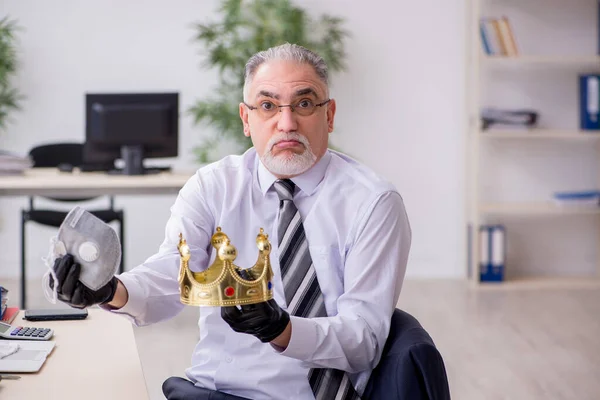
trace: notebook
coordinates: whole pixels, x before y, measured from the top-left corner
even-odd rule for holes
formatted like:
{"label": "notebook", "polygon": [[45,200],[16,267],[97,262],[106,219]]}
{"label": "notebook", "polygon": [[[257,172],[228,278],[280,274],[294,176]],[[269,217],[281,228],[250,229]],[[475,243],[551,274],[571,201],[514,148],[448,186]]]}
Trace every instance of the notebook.
{"label": "notebook", "polygon": [[8,307],[2,316],[2,317],[1,321],[10,324],[14,319],[20,310],[18,307]]}
{"label": "notebook", "polygon": [[19,344],[20,347],[18,351],[5,357],[0,359],[0,373],[11,372],[17,373],[30,372],[37,372],[43,365],[47,357],[52,351],[55,346],[55,342],[53,341],[16,340],[0,340],[0,343],[8,342],[12,344]]}

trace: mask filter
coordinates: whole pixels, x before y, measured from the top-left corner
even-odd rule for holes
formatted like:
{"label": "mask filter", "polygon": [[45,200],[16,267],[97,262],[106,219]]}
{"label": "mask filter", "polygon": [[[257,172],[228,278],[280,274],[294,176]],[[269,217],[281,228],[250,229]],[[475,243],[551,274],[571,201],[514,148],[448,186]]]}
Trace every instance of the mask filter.
{"label": "mask filter", "polygon": [[71,254],[76,262],[81,266],[79,281],[90,289],[95,291],[106,285],[117,272],[121,259],[121,249],[118,236],[113,228],[82,208],[78,206],[70,211],[61,225],[56,236],[50,239],[50,249],[47,257],[43,259],[48,269],[43,279],[43,287],[46,298],[52,303],[56,303],[57,297],[57,291],[56,284],[50,287],[50,275],[56,283],[57,279],[54,269],[55,260],[67,254]]}

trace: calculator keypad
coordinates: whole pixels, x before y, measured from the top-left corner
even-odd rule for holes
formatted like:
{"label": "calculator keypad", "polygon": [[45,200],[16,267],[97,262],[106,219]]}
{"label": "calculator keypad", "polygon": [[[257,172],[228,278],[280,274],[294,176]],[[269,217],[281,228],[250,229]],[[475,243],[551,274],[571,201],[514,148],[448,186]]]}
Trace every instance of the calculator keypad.
{"label": "calculator keypad", "polygon": [[39,338],[46,336],[50,330],[49,328],[41,328],[27,327],[17,326],[10,334],[11,336],[16,338],[23,337],[33,337],[31,338],[41,337]]}

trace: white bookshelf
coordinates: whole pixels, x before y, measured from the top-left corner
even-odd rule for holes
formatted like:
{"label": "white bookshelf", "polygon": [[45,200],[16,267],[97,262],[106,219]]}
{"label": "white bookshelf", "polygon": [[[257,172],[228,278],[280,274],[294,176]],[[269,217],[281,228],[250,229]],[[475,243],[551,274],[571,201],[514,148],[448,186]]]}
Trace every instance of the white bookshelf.
{"label": "white bookshelf", "polygon": [[[469,241],[468,274],[472,283],[482,288],[509,288],[600,287],[600,207],[585,205],[559,205],[552,200],[551,193],[566,190],[600,189],[600,131],[583,131],[579,129],[576,84],[579,73],[600,73],[600,58],[598,54],[598,0],[471,0],[468,7],[467,56],[466,80],[467,84],[466,185],[466,210]],[[485,284],[479,280],[479,226],[486,223],[506,225],[508,255],[504,282]],[[507,16],[510,20],[518,50],[515,56],[485,55],[480,38],[480,17]],[[539,127],[525,130],[507,129],[481,130],[479,115],[482,107],[540,109]],[[548,270],[544,270],[544,246],[555,251],[574,252],[573,263],[557,260]],[[512,236],[519,228],[529,232],[541,231],[539,237],[523,234]],[[511,238],[518,242],[516,246],[522,253],[510,254]],[[554,35],[551,28],[558,21],[565,21]],[[575,234],[570,236],[568,229],[576,233],[579,225],[583,239]],[[549,99],[554,88],[558,100]],[[551,234],[556,234],[559,239],[554,240]]]}

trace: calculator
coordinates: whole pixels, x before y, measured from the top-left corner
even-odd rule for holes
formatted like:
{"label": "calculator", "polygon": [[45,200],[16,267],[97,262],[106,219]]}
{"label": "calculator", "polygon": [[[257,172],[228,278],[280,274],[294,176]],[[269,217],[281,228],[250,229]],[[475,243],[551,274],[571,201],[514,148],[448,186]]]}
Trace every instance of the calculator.
{"label": "calculator", "polygon": [[13,325],[2,322],[0,322],[0,339],[8,339],[31,340],[46,340],[50,339],[53,335],[53,329],[47,328],[36,327],[20,326]]}

